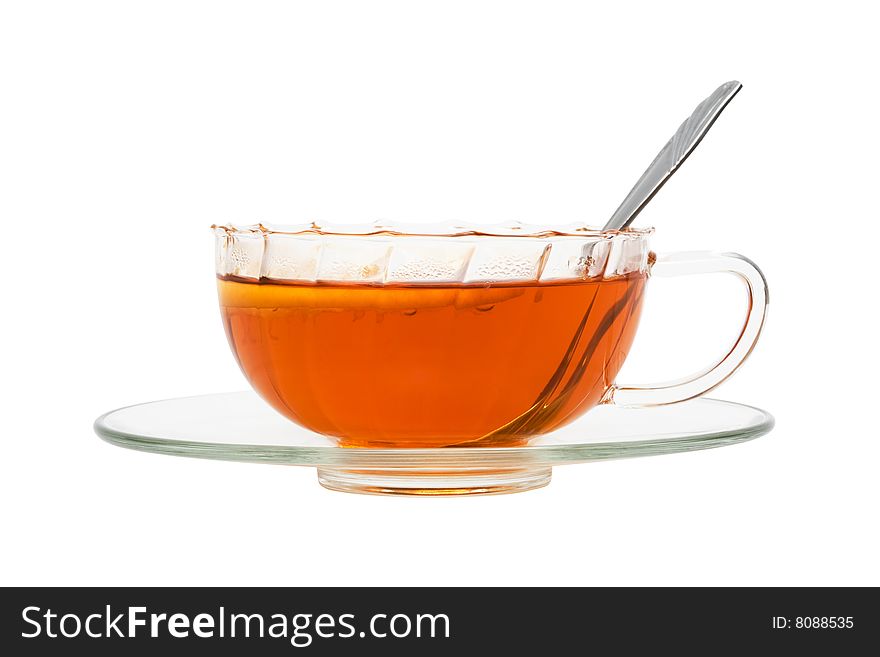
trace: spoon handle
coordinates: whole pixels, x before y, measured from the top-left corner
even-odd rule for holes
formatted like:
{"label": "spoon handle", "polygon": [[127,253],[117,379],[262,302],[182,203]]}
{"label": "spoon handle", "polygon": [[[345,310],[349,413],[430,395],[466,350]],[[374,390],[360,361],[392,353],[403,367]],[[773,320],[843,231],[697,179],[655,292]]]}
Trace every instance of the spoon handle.
{"label": "spoon handle", "polygon": [[731,81],[722,85],[696,107],[690,117],[685,120],[659,153],[605,225],[603,230],[623,229],[629,225],[697,146],[727,105],[743,86],[737,81]]}

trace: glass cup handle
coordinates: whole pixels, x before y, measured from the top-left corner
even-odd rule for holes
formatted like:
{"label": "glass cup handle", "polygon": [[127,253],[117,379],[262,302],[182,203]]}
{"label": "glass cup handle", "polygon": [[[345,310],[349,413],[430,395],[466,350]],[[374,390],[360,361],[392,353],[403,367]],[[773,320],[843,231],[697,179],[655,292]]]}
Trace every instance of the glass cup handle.
{"label": "glass cup handle", "polygon": [[766,280],[758,267],[746,257],[734,253],[680,252],[657,257],[651,269],[651,277],[661,277],[723,272],[735,274],[745,283],[749,297],[748,310],[743,328],[733,345],[721,360],[707,369],[680,379],[652,385],[613,385],[605,397],[605,402],[628,407],[665,405],[683,401],[697,397],[716,387],[730,376],[743,362],[751,352],[760,334],[768,306],[768,292]]}

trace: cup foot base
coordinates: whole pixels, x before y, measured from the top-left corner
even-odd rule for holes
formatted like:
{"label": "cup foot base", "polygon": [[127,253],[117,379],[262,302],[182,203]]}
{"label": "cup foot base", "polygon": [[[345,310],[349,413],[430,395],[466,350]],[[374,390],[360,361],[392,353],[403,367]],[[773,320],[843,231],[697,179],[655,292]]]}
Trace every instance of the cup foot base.
{"label": "cup foot base", "polygon": [[501,494],[527,491],[545,486],[550,482],[552,471],[550,467],[483,470],[449,470],[426,472],[399,470],[361,470],[326,468],[318,467],[319,484],[328,489],[343,492],[382,495],[443,496]]}

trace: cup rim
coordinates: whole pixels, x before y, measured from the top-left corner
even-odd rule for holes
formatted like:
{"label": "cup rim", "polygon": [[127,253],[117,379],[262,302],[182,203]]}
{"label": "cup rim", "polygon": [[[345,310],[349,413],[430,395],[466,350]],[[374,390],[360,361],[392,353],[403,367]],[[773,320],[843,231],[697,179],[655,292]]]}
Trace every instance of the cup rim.
{"label": "cup rim", "polygon": [[312,222],[300,224],[270,224],[260,223],[244,225],[232,224],[214,224],[210,227],[217,235],[252,235],[259,234],[264,236],[279,235],[377,237],[492,238],[549,238],[570,237],[612,239],[616,237],[645,238],[654,232],[654,227],[605,230],[578,223],[563,225],[529,224],[518,222],[499,224],[453,223],[421,223],[375,222],[367,224],[318,223]]}

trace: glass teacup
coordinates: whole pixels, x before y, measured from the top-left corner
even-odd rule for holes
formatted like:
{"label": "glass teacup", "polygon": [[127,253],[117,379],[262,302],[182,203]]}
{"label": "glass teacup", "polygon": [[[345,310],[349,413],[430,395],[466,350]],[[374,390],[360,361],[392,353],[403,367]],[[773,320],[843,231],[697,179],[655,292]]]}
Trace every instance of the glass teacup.
{"label": "glass teacup", "polygon": [[[227,336],[241,368],[255,390],[282,415],[347,447],[515,446],[567,424],[601,402],[633,406],[675,403],[697,396],[719,384],[741,364],[758,338],[767,306],[766,284],[758,267],[736,254],[688,253],[657,257],[647,249],[651,230],[600,231],[578,227],[546,229],[519,225],[487,229],[419,227],[319,227],[314,225],[273,229],[260,226],[215,226],[219,298]],[[614,381],[634,340],[648,276],[719,272],[735,272],[746,284],[750,299],[746,322],[735,344],[720,362],[694,376],[654,386],[618,385]]]}

